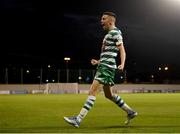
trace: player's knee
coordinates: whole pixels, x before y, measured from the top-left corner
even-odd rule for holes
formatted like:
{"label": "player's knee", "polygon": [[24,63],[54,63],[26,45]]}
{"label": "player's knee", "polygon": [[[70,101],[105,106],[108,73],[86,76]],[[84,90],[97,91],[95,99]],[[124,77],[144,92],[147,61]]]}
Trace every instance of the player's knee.
{"label": "player's knee", "polygon": [[95,92],[91,90],[89,91],[89,95],[95,96]]}
{"label": "player's knee", "polygon": [[112,100],[112,96],[110,95],[105,94],[105,97],[110,100]]}

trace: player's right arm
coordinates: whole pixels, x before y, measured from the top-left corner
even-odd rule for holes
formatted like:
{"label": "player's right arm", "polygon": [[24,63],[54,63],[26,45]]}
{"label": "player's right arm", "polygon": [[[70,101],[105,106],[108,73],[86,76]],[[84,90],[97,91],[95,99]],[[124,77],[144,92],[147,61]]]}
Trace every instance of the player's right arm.
{"label": "player's right arm", "polygon": [[91,59],[91,64],[93,65],[97,65],[101,62],[99,60]]}

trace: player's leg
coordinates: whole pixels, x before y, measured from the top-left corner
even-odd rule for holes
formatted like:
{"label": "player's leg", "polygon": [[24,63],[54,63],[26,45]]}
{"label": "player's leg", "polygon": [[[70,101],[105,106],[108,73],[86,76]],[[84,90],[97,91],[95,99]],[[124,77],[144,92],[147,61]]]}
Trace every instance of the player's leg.
{"label": "player's leg", "polygon": [[93,106],[96,99],[96,98],[95,96],[98,90],[98,88],[100,85],[100,83],[96,80],[94,80],[91,86],[89,93],[89,95],[85,103],[78,116],[72,117],[64,117],[65,121],[66,121],[70,124],[76,127],[79,127],[81,122],[85,116],[86,116],[89,111]]}
{"label": "player's leg", "polygon": [[117,95],[112,93],[112,87],[108,86],[109,85],[104,85],[103,88],[105,95],[105,97],[117,104],[117,105],[127,113],[127,121],[126,119],[125,123],[127,126],[130,122],[132,118],[133,119],[137,114],[137,112],[136,112],[129,107],[120,96]]}
{"label": "player's leg", "polygon": [[89,111],[93,106],[96,99],[96,97],[95,97],[98,91],[100,85],[98,81],[96,80],[94,80],[90,88],[89,95],[84,105],[79,114],[77,118],[78,118],[79,121],[83,121],[81,120],[86,116]]}
{"label": "player's leg", "polygon": [[104,94],[106,98],[112,101],[113,95],[112,91],[110,86],[106,85],[103,85]]}

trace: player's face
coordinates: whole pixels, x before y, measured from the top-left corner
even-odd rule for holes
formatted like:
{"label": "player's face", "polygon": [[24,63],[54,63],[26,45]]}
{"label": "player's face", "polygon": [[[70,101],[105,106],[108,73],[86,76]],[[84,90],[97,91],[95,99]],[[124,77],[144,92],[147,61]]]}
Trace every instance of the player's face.
{"label": "player's face", "polygon": [[110,25],[108,24],[110,24],[110,20],[108,15],[103,15],[101,18],[101,24],[104,30],[108,30]]}

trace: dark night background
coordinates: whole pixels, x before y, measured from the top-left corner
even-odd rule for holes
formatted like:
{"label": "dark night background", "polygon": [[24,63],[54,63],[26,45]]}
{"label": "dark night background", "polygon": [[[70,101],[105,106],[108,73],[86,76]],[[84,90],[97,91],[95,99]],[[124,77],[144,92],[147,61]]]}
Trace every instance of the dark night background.
{"label": "dark night background", "polygon": [[[46,65],[51,64],[57,68],[66,69],[66,64],[63,57],[71,57],[71,60],[68,65],[69,69],[96,69],[90,63],[90,58],[99,58],[101,44],[104,34],[105,34],[100,25],[100,17],[104,11],[113,11],[118,15],[116,26],[120,28],[123,34],[125,47],[127,55],[126,66],[127,73],[130,80],[134,80],[137,77],[145,81],[152,75],[158,78],[162,77],[163,78],[167,77],[172,80],[179,80],[180,78],[180,26],[180,0],[100,0],[72,1],[68,0],[64,1],[35,1],[33,2],[29,0],[0,0],[0,18],[1,22],[0,26],[1,38],[1,51],[0,56],[1,64],[1,68],[20,67],[29,66],[33,68],[41,68]],[[168,74],[159,74],[158,69],[168,66]]]}

